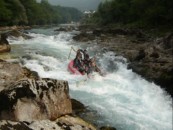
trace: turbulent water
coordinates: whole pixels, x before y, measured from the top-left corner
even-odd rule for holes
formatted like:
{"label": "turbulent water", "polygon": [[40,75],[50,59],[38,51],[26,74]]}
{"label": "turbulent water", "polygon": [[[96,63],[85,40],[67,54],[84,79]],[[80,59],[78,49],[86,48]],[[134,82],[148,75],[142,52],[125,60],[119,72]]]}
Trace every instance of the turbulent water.
{"label": "turbulent water", "polygon": [[[90,109],[97,112],[89,115],[91,119],[89,119],[99,126],[112,126],[120,130],[172,130],[172,100],[168,94],[158,86],[145,80],[138,75],[127,69],[126,59],[120,56],[116,56],[116,54],[112,52],[105,52],[104,49],[98,47],[95,42],[89,44],[85,44],[77,43],[72,40],[72,36],[78,32],[68,32],[54,33],[53,28],[48,29],[32,29],[29,34],[35,38],[29,40],[25,40],[21,38],[17,39],[13,38],[9,38],[9,41],[12,46],[12,50],[11,55],[15,58],[20,59],[21,63],[32,70],[37,71],[40,77],[46,77],[50,78],[67,80],[69,81],[70,93],[71,97],[76,99],[84,103]],[[70,60],[75,57],[75,52],[71,51],[71,55],[70,52],[72,46],[75,48],[84,48],[88,50],[91,56],[96,56],[98,64],[106,74],[106,76],[102,77],[96,74],[94,75],[92,79],[89,79],[85,76],[79,76],[70,74],[67,70],[67,66]],[[68,60],[69,54],[70,54],[70,57]]]}

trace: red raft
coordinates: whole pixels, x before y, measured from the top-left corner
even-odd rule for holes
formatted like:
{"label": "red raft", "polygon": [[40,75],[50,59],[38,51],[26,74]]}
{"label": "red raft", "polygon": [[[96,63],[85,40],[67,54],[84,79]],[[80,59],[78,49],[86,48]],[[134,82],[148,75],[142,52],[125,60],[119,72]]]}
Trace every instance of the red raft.
{"label": "red raft", "polygon": [[68,69],[72,74],[79,75],[85,75],[83,74],[80,72],[79,72],[77,68],[73,67],[74,61],[72,59],[68,65]]}

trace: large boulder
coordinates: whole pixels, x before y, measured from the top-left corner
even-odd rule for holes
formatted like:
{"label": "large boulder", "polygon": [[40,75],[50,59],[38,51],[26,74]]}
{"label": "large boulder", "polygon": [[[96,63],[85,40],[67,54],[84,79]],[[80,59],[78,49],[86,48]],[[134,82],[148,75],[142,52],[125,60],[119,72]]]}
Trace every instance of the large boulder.
{"label": "large boulder", "polygon": [[5,34],[1,34],[0,39],[0,53],[7,52],[8,52],[12,49],[11,48],[7,40],[7,35]]}
{"label": "large boulder", "polygon": [[72,113],[72,107],[70,98],[69,93],[69,89],[67,81],[63,81],[51,79],[37,79],[39,80],[31,79],[22,79],[24,80],[20,80],[14,84],[0,92],[0,119],[12,120],[19,121],[28,121],[46,119],[54,120],[63,115],[69,114]]}
{"label": "large boulder", "polygon": [[38,72],[30,71],[29,69],[21,67],[20,64],[16,63],[7,62],[2,60],[0,60],[0,91],[9,86],[13,84],[17,81],[21,79],[26,78],[38,79],[39,77],[37,73]]}

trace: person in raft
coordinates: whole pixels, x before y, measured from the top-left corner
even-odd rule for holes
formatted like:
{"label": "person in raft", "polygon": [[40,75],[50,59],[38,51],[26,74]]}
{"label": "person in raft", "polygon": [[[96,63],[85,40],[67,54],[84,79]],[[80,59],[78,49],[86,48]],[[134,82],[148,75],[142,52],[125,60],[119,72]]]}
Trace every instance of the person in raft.
{"label": "person in raft", "polygon": [[83,62],[82,59],[81,49],[79,49],[78,51],[77,49],[75,60],[74,58],[74,62],[73,67],[77,68],[80,73],[85,74],[85,67]]}
{"label": "person in raft", "polygon": [[87,72],[88,75],[92,73],[93,72],[97,72],[101,75],[103,76],[103,74],[98,66],[97,66],[95,57],[93,58],[91,58],[89,64],[89,66]]}
{"label": "person in raft", "polygon": [[[92,58],[90,59],[89,55],[86,50],[83,50],[79,49],[76,54],[76,56],[74,60],[74,65],[72,65],[80,71],[78,72],[82,72],[80,73],[84,74],[86,73],[88,75],[92,73],[93,72],[97,72],[101,75],[103,75],[101,71],[97,65],[96,64],[95,58]],[[83,57],[84,57],[82,60],[82,54],[83,52]]]}

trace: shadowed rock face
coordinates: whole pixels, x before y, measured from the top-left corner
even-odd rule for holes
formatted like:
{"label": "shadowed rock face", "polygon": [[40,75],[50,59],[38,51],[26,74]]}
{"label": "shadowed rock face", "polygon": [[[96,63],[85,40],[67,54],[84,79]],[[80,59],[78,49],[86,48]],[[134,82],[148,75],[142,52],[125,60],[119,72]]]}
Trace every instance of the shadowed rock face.
{"label": "shadowed rock face", "polygon": [[12,120],[19,121],[30,121],[34,120],[47,119],[54,120],[63,115],[72,113],[72,109],[71,102],[69,95],[68,96],[69,89],[67,81],[61,81],[50,79],[41,79],[37,80],[31,79],[24,79],[17,82],[8,88],[7,88],[0,92],[0,119]]}
{"label": "shadowed rock face", "polygon": [[7,52],[8,52],[12,49],[11,48],[7,40],[7,35],[5,34],[1,34],[0,39],[0,53]]}

